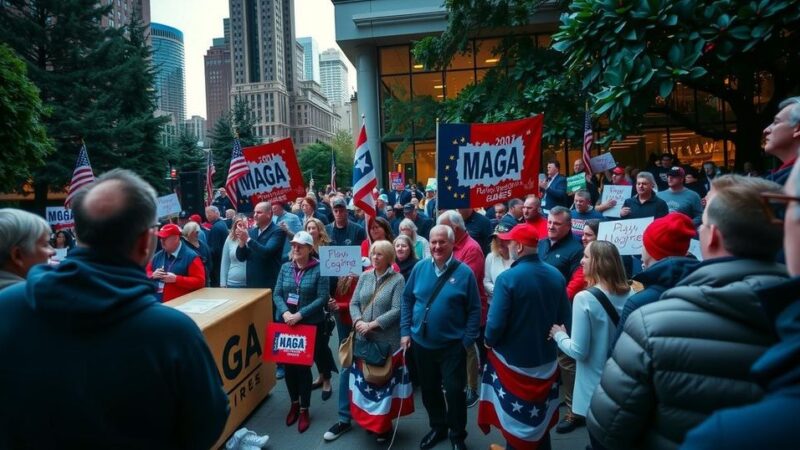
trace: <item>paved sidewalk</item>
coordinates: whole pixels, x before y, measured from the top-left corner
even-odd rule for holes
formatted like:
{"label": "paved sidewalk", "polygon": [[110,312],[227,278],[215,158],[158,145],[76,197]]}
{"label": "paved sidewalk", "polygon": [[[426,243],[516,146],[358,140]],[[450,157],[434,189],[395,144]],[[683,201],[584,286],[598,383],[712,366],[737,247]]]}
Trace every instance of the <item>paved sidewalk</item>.
{"label": "paved sidewalk", "polygon": [[[286,427],[285,419],[289,406],[288,394],[283,380],[278,380],[270,396],[254,412],[243,425],[259,434],[268,434],[270,438],[267,449],[294,449],[355,450],[388,448],[388,444],[377,444],[374,438],[356,425],[351,430],[333,442],[325,442],[322,437],[325,431],[337,421],[338,375],[334,373],[333,382],[334,394],[326,403],[321,400],[321,390],[312,391],[310,411],[311,427],[303,434],[298,433],[297,426]],[[415,413],[400,419],[397,434],[392,448],[400,450],[414,450],[419,448],[419,442],[429,430],[427,416],[418,390],[415,394]],[[477,426],[477,407],[468,409],[467,446],[472,449],[487,449],[491,443],[505,444],[500,432],[493,428],[488,435],[484,435]],[[584,450],[589,443],[588,435],[584,426],[565,436],[552,431],[551,436],[554,450]],[[449,449],[449,440],[439,444],[436,449]],[[331,344],[339,342],[332,338]]]}

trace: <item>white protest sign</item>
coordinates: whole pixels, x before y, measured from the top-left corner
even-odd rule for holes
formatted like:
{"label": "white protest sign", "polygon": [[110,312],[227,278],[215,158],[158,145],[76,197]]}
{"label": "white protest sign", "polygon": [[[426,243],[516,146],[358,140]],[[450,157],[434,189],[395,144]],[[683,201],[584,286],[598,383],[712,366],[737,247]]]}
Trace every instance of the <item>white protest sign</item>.
{"label": "white protest sign", "polygon": [[46,221],[56,230],[74,227],[74,220],[70,209],[68,209],[62,206],[56,207],[46,207]]}
{"label": "white protest sign", "polygon": [[321,276],[335,276],[358,275],[362,272],[361,255],[361,250],[360,246],[325,246],[319,248]]}
{"label": "white protest sign", "polygon": [[689,247],[688,252],[696,257],[699,261],[703,261],[703,258],[700,245],[700,241],[696,239],[692,239],[691,238]]}
{"label": "white protest sign", "polygon": [[601,222],[599,226],[598,239],[608,241],[615,245],[621,255],[641,255],[643,246],[643,235],[644,231],[654,219],[652,216],[645,218],[615,221]]}
{"label": "white protest sign", "polygon": [[161,218],[173,215],[176,215],[180,213],[182,209],[178,198],[178,196],[174,193],[163,196],[157,198],[157,212],[158,218]]}
{"label": "white protest sign", "polygon": [[590,159],[590,166],[594,174],[595,173],[601,172],[615,168],[617,164],[611,152],[607,152],[595,157]]}
{"label": "white protest sign", "polygon": [[632,186],[616,185],[604,185],[600,203],[606,203],[612,200],[616,200],[616,205],[608,210],[603,211],[603,215],[607,217],[620,217],[620,211],[625,200],[631,197],[632,193]]}

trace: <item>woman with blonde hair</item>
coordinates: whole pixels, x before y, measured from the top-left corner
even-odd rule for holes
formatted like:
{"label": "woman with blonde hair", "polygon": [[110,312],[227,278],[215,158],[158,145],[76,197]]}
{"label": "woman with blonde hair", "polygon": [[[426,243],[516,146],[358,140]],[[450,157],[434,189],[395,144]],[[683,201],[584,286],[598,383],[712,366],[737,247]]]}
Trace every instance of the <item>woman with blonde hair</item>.
{"label": "woman with blonde hair", "polygon": [[331,242],[331,239],[327,233],[326,227],[319,219],[312,217],[307,220],[304,225],[304,230],[308,232],[312,237],[314,241],[314,251],[318,258],[320,246],[328,246]]}
{"label": "woman with blonde hair", "polygon": [[492,240],[490,245],[491,251],[486,255],[484,267],[485,267],[484,276],[482,280],[487,297],[487,303],[491,305],[495,282],[500,274],[511,267],[512,261],[509,249],[509,241],[502,239],[498,236],[511,230],[503,224],[498,224],[495,228],[492,234]]}
{"label": "woman with blonde hair", "polygon": [[421,259],[427,258],[431,256],[429,240],[417,234],[418,229],[412,220],[405,218],[400,223],[398,228],[401,234],[403,234],[411,238],[414,243],[415,254]]}
{"label": "woman with blonde hair", "polygon": [[[576,294],[573,301],[572,326],[571,335],[567,335],[567,330],[564,325],[554,324],[550,331],[550,336],[564,353],[576,360],[576,373],[572,405],[574,414],[585,417],[588,411],[592,394],[599,383],[615,333],[620,314],[626,301],[633,293],[628,283],[620,254],[615,246],[607,241],[598,240],[590,243],[585,247],[581,263],[588,288]],[[602,448],[590,436],[593,448],[598,449]]]}
{"label": "woman with blonde hair", "polygon": [[229,235],[226,239],[223,249],[220,267],[220,287],[241,288],[246,288],[246,261],[241,261],[236,258],[236,250],[238,246],[238,241],[234,235],[240,223],[247,228],[247,217],[243,215],[239,214],[233,220]]}

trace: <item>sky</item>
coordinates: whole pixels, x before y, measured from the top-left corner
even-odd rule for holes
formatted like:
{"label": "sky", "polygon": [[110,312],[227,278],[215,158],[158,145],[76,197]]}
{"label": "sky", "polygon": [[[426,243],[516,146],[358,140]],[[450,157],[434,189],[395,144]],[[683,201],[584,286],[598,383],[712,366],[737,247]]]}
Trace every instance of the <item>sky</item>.
{"label": "sky", "polygon": [[[214,37],[223,37],[223,18],[229,17],[228,0],[151,0],[151,21],[174,27],[183,32],[186,70],[186,84],[187,118],[196,115],[206,118],[205,95],[204,66],[203,58],[211,44]],[[335,41],[334,9],[331,0],[295,0],[295,33],[297,37],[311,36],[317,41],[320,52],[331,47],[338,48]],[[352,65],[344,58],[348,67],[351,93],[355,85],[355,71]]]}

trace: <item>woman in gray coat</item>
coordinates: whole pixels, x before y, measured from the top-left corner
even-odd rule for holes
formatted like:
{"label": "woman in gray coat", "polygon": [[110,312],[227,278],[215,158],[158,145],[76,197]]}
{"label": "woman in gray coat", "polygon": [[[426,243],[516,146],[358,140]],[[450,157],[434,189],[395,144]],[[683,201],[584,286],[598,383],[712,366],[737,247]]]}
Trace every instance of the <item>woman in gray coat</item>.
{"label": "woman in gray coat", "polygon": [[[393,353],[400,348],[400,308],[405,282],[404,278],[392,268],[396,255],[393,244],[385,240],[373,242],[369,252],[370,259],[374,269],[361,274],[357,283],[350,306],[350,310],[357,341],[366,340],[389,343]],[[384,442],[388,437],[388,433],[384,433],[377,436],[378,442]]]}

